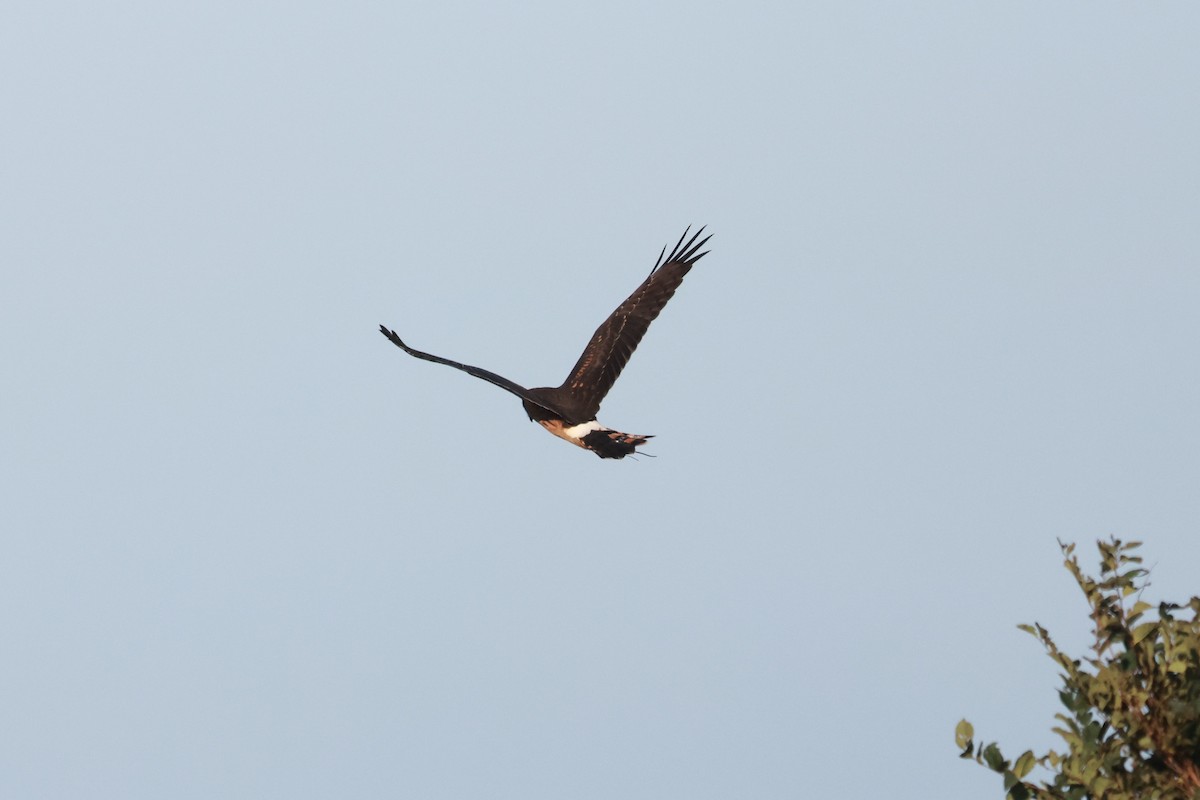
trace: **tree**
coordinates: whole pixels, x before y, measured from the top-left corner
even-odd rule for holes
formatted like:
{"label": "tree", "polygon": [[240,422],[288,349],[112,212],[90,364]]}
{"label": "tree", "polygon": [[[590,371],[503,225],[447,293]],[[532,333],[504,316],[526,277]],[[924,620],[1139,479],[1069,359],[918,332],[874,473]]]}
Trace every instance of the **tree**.
{"label": "tree", "polygon": [[[1046,799],[1063,800],[1200,800],[1200,598],[1194,597],[1186,604],[1159,603],[1156,620],[1142,621],[1154,607],[1141,599],[1148,572],[1140,566],[1142,559],[1132,554],[1141,544],[1114,539],[1098,542],[1101,564],[1099,579],[1087,576],[1079,566],[1074,544],[1060,544],[1066,564],[1091,606],[1094,640],[1087,657],[1076,660],[1059,650],[1045,628],[1037,624],[1017,626],[1039,639],[1049,655],[1061,667],[1062,688],[1058,694],[1067,712],[1054,715],[1059,723],[1052,730],[1066,742],[1065,752],[1051,750],[1039,756],[1028,750],[1010,763],[995,743],[975,745],[973,726],[964,719],[957,725],[956,740],[962,755],[1002,774],[1004,787],[1010,800]],[[1051,777],[1036,784],[1026,779],[1039,764]]]}

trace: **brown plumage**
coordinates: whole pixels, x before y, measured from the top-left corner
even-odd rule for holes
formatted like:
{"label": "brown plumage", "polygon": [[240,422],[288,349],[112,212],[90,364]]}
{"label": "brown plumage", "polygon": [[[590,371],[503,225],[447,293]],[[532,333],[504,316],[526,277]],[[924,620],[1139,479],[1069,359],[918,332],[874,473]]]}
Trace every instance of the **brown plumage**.
{"label": "brown plumage", "polygon": [[401,340],[396,333],[381,325],[380,331],[397,346],[414,357],[451,366],[501,387],[521,398],[528,416],[555,435],[605,458],[621,458],[632,453],[651,436],[627,434],[605,428],[596,421],[601,402],[612,387],[653,321],[673,295],[694,264],[708,252],[699,252],[711,236],[700,239],[703,226],[685,244],[690,228],[683,235],[668,257],[664,248],[646,280],[599,327],[565,381],[558,387],[526,388],[488,371],[412,349]]}

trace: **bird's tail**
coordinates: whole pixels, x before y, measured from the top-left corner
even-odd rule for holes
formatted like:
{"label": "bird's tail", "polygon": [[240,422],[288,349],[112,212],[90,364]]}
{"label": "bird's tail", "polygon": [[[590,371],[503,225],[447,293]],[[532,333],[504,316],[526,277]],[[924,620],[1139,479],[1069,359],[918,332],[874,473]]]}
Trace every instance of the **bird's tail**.
{"label": "bird's tail", "polygon": [[605,428],[600,428],[589,432],[580,441],[582,446],[597,454],[600,458],[621,459],[636,452],[636,448],[645,444],[652,435],[639,435],[625,433]]}

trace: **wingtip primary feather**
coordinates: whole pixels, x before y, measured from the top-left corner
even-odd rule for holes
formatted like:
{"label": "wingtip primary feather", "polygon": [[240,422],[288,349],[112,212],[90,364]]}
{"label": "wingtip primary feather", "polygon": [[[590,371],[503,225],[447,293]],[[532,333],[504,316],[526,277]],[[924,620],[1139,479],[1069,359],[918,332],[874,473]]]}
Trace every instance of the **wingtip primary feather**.
{"label": "wingtip primary feather", "polygon": [[666,245],[664,245],[657,260],[650,273],[652,275],[658,270],[662,263],[662,260],[666,252]]}
{"label": "wingtip primary feather", "polygon": [[656,265],[656,270],[663,263],[669,263],[674,260],[679,251],[680,246],[690,231],[690,225],[687,227],[674,248],[672,248],[671,255],[667,258],[665,262],[661,261],[662,257],[660,254],[660,264]]}
{"label": "wingtip primary feather", "polygon": [[669,255],[664,258],[666,248],[665,245],[651,273],[652,274],[665,264],[675,262],[693,263],[701,258],[710,251],[706,251],[696,254],[712,237],[712,233],[698,241],[708,225],[701,226],[684,245],[684,241],[692,230],[689,224]]}
{"label": "wingtip primary feather", "polygon": [[395,345],[406,352],[413,353],[410,347],[392,330],[381,324],[380,327],[380,332]]}

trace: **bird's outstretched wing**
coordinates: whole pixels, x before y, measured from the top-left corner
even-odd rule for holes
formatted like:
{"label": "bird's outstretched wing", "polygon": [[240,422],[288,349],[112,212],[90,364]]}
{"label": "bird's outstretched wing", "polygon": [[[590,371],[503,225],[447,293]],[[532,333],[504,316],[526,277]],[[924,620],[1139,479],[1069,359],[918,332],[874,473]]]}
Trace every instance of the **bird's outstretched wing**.
{"label": "bird's outstretched wing", "polygon": [[530,390],[492,372],[476,367],[457,362],[413,349],[403,342],[395,332],[381,325],[380,332],[398,347],[414,357],[436,363],[447,365],[489,382],[504,389],[521,398],[537,405],[544,407],[545,400],[537,398]]}
{"label": "bird's outstretched wing", "polygon": [[668,256],[665,246],[648,278],[608,318],[596,331],[569,376],[559,389],[569,395],[571,403],[585,419],[594,418],[602,401],[615,382],[652,322],[670,299],[696,261],[708,253],[699,251],[711,236],[700,239],[703,226],[684,244],[690,230],[690,225]]}

